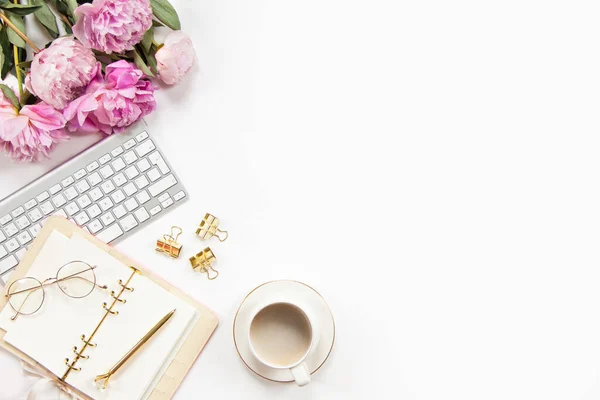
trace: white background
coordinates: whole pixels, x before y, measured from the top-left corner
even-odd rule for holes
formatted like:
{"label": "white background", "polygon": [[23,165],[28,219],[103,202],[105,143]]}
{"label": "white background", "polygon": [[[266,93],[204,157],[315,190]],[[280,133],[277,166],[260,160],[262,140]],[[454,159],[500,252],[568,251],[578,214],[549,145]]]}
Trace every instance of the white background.
{"label": "white background", "polygon": [[[190,191],[190,202],[117,246],[217,311],[222,323],[178,391],[174,399],[474,399],[598,399],[600,395],[600,183],[599,114],[600,100],[600,4],[596,1],[386,1],[174,0],[185,31],[192,36],[200,65],[181,85],[158,92],[159,109],[148,119],[153,134]],[[239,359],[232,342],[232,320],[239,303],[250,290],[264,281],[281,278],[297,279],[317,288],[329,303],[336,317],[337,341],[331,357],[306,388],[264,381],[250,373]],[[206,211],[219,216],[231,235],[227,243],[210,242],[219,260],[221,276],[212,282],[191,271],[184,259],[174,262],[153,253],[153,241],[172,223],[185,227],[185,256],[204,247],[191,233]],[[85,145],[85,137],[60,146],[49,163],[32,167],[0,161],[0,196],[17,189],[24,174],[33,176]],[[15,399],[24,384],[17,363],[0,352],[0,391]]]}

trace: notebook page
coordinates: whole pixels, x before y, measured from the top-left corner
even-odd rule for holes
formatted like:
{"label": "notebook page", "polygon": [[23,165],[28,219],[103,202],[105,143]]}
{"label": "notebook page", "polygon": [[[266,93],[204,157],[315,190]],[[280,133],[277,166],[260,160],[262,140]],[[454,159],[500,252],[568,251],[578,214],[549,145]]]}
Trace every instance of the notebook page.
{"label": "notebook page", "polygon": [[[66,357],[73,361],[73,346],[82,347],[81,334],[90,334],[103,315],[102,303],[111,299],[107,291],[96,289],[87,297],[80,299],[74,299],[67,296],[54,284],[45,288],[45,298],[42,308],[33,315],[21,315],[14,321],[9,320],[14,310],[9,306],[5,307],[0,315],[0,324],[7,332],[3,339],[28,355],[59,377],[63,376],[67,368],[64,361]],[[71,245],[70,239],[55,231],[51,233],[28,272],[29,276],[35,277],[41,281],[56,275],[57,270],[66,263],[75,260],[82,260],[94,265],[94,260]],[[126,266],[118,265],[100,265],[95,270],[98,283],[113,282],[128,273]]]}
{"label": "notebook page", "polygon": [[[162,365],[169,357],[192,321],[197,320],[195,309],[143,276],[136,275],[130,284],[137,289],[132,293],[126,292],[123,296],[128,302],[117,306],[121,314],[115,316],[109,315],[93,340],[99,347],[86,349],[87,360],[80,360],[77,365],[82,371],[71,371],[66,381],[91,397],[97,399],[136,399],[142,397]],[[72,349],[75,344],[81,349],[80,334],[90,335],[104,314],[102,303],[111,301],[110,290],[119,291],[118,279],[126,280],[131,274],[131,269],[80,236],[74,235],[71,240],[57,232],[52,232],[32,265],[28,275],[43,278],[55,275],[57,269],[66,262],[79,259],[98,266],[96,270],[97,283],[109,285],[108,291],[96,290],[85,299],[71,299],[52,286],[47,288],[45,304],[35,315],[21,316],[15,321],[10,321],[10,307],[6,307],[0,316],[0,325],[8,331],[4,339],[37,361],[58,376],[62,376],[66,370],[63,358],[73,356]],[[105,373],[163,316],[176,307],[176,312],[164,327],[112,378],[108,390],[100,391],[92,381],[96,375]]]}

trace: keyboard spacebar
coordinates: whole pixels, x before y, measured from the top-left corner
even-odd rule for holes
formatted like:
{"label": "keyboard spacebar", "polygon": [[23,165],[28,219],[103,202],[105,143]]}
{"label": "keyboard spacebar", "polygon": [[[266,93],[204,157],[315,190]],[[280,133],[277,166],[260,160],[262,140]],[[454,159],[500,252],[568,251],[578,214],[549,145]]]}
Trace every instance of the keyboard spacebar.
{"label": "keyboard spacebar", "polygon": [[18,264],[18,262],[16,258],[12,255],[10,255],[10,256],[0,261],[0,275],[4,274],[6,272]]}
{"label": "keyboard spacebar", "polygon": [[120,236],[124,233],[121,229],[118,224],[113,224],[113,225],[96,235],[97,238],[105,242],[105,243],[109,243],[114,240]]}

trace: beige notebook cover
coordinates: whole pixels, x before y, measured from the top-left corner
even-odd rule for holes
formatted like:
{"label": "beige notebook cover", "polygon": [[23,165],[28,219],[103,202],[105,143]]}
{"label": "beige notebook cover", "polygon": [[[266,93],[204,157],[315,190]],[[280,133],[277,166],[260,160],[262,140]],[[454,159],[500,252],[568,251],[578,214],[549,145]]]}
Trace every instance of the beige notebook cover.
{"label": "beige notebook cover", "polygon": [[[177,289],[148,270],[140,266],[117,251],[79,228],[65,219],[58,217],[51,217],[45,222],[44,227],[30,247],[25,257],[11,276],[11,282],[26,275],[32,264],[52,232],[56,231],[67,237],[72,237],[74,233],[88,241],[122,263],[133,266],[140,270],[144,276],[198,311],[200,317],[191,329],[189,334],[174,358],[169,364],[150,392],[149,399],[167,399],[171,398],[218,324],[218,319],[214,313]],[[26,362],[52,376],[52,374],[32,359],[2,339],[7,333],[0,328],[0,345],[13,353]],[[86,395],[71,386],[71,390],[78,394],[81,398],[90,399]],[[0,299],[0,310],[6,305],[6,300],[3,295]]]}

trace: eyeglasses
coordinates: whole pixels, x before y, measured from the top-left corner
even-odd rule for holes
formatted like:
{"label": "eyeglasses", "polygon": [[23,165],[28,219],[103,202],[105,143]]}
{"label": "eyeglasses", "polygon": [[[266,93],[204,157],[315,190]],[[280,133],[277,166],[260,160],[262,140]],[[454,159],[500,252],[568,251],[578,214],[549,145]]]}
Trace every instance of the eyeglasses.
{"label": "eyeglasses", "polygon": [[41,307],[45,298],[45,292],[44,288],[50,285],[57,284],[60,290],[66,295],[72,298],[83,298],[87,296],[97,287],[101,289],[107,289],[107,286],[103,286],[96,284],[96,276],[93,270],[97,267],[82,261],[71,261],[60,268],[57,272],[56,277],[49,278],[41,282],[37,279],[32,277],[24,277],[13,282],[9,287],[5,296],[15,313],[10,320],[15,320],[20,314],[25,315],[31,315],[38,311]]}

